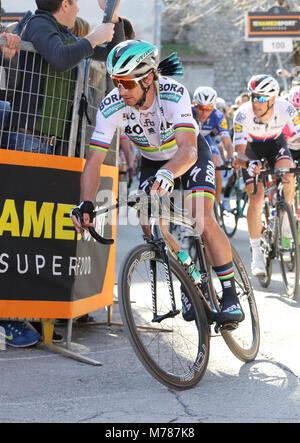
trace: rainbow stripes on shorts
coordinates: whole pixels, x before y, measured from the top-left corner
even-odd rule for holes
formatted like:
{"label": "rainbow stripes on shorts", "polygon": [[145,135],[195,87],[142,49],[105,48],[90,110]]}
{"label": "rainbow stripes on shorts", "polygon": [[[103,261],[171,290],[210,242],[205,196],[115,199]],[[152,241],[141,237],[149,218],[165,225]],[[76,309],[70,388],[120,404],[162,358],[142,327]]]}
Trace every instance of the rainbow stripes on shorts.
{"label": "rainbow stripes on shorts", "polygon": [[204,186],[200,186],[192,188],[186,192],[186,199],[188,200],[192,198],[201,197],[206,197],[211,199],[214,200],[216,192],[214,187]]}
{"label": "rainbow stripes on shorts", "polygon": [[96,150],[105,153],[107,153],[110,146],[110,143],[107,143],[96,140],[91,139],[90,141],[89,148],[92,150]]}

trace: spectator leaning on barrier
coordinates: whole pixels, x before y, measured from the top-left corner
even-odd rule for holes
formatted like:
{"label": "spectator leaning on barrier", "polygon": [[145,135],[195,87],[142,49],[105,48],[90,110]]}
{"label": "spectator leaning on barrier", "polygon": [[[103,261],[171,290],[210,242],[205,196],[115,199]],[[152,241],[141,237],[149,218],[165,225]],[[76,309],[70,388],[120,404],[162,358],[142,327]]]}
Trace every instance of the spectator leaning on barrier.
{"label": "spectator leaning on barrier", "polygon": [[[123,21],[119,19],[117,12],[121,0],[118,0],[116,9],[112,19],[112,23],[100,24],[95,29],[82,39],[75,37],[70,30],[74,26],[78,10],[77,0],[36,0],[37,9],[24,26],[21,37],[23,41],[31,42],[39,55],[34,58],[33,53],[21,51],[18,69],[23,78],[18,83],[12,106],[12,117],[10,126],[2,139],[1,147],[42,153],[53,153],[55,146],[59,144],[59,140],[64,136],[64,120],[70,115],[74,90],[69,85],[76,80],[76,66],[83,60],[89,57],[101,61],[105,61],[110,49],[124,39]],[[99,7],[104,10],[106,2],[105,0],[98,0]],[[105,42],[111,42],[105,47],[97,46]],[[50,75],[45,79],[46,66]]]}
{"label": "spectator leaning on barrier", "polygon": [[[37,343],[39,339],[39,334],[28,325],[28,323],[18,321],[2,320],[0,323],[0,333],[1,339],[4,338],[7,344],[11,344],[12,346],[21,347],[33,345]],[[4,33],[0,35],[0,36],[6,38],[7,46],[0,47],[1,54],[1,58],[10,58],[14,57],[18,45],[20,41],[20,37],[16,35]],[[9,103],[5,101],[0,101],[0,126],[6,113],[9,112]]]}

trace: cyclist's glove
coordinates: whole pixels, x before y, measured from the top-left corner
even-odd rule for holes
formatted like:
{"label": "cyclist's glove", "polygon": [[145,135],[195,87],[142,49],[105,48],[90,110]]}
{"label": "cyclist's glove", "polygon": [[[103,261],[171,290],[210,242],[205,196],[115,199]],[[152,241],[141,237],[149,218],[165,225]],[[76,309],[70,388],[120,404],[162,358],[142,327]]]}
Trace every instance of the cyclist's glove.
{"label": "cyclist's glove", "polygon": [[155,176],[155,178],[160,184],[160,188],[170,193],[173,191],[174,187],[174,179],[173,175],[169,170],[165,169],[161,169],[159,170],[158,170]]}
{"label": "cyclist's glove", "polygon": [[247,171],[249,175],[249,176],[254,177],[255,173],[254,172],[255,168],[261,164],[262,163],[258,160],[252,160],[248,162],[247,163]]}
{"label": "cyclist's glove", "polygon": [[70,210],[70,216],[71,218],[74,214],[75,215],[80,223],[82,223],[84,213],[88,213],[90,218],[90,222],[92,222],[94,217],[95,217],[94,206],[92,202],[90,201],[82,201],[78,206]]}

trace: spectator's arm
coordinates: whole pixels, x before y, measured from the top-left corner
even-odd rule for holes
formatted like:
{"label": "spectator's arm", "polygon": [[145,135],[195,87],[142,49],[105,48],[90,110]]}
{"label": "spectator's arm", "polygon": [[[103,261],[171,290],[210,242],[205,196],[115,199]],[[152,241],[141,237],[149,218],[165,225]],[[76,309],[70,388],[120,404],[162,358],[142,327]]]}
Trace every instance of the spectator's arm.
{"label": "spectator's arm", "polygon": [[14,34],[6,33],[1,34],[1,38],[2,37],[6,38],[7,44],[7,46],[1,46],[0,48],[3,54],[4,59],[5,58],[12,58],[14,57],[16,53],[16,49],[20,42],[20,38],[18,35]]}
{"label": "spectator's arm", "polygon": [[111,49],[119,43],[125,40],[124,28],[123,23],[121,19],[119,19],[119,20],[115,25],[113,38],[110,43],[108,43],[106,47],[97,46],[94,48],[94,52],[92,58],[99,61],[106,61],[108,55]]}

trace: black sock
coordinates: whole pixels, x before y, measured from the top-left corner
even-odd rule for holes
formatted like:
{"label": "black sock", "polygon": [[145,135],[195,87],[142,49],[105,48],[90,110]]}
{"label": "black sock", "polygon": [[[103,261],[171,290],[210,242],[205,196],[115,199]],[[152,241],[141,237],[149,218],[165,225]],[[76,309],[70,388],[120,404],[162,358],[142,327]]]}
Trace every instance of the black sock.
{"label": "black sock", "polygon": [[225,309],[230,306],[238,304],[238,299],[236,293],[234,277],[234,271],[233,264],[234,263],[230,262],[224,265],[213,267],[214,270],[219,279],[222,286],[223,294],[222,309]]}

